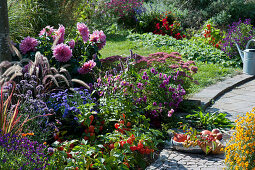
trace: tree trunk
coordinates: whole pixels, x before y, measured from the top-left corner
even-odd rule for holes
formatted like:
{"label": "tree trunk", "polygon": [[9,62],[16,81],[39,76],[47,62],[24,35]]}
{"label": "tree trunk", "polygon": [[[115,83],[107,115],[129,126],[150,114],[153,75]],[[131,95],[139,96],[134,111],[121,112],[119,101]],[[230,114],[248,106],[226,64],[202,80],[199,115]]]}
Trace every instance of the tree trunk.
{"label": "tree trunk", "polygon": [[11,61],[12,59],[12,57],[10,49],[8,44],[9,30],[8,14],[7,1],[8,0],[0,0],[0,62],[6,60]]}

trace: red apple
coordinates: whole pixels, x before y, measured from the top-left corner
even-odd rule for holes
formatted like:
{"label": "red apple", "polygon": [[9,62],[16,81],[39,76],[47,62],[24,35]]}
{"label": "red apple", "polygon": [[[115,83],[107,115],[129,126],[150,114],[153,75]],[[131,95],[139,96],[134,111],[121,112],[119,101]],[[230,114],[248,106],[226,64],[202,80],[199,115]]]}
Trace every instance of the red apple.
{"label": "red apple", "polygon": [[221,140],[222,140],[223,136],[223,134],[221,133],[217,133],[216,139]]}
{"label": "red apple", "polygon": [[202,135],[211,135],[212,133],[212,132],[208,130],[204,130],[200,133],[202,133]]}
{"label": "red apple", "polygon": [[221,132],[217,129],[213,129],[212,132],[213,134],[217,134]]}

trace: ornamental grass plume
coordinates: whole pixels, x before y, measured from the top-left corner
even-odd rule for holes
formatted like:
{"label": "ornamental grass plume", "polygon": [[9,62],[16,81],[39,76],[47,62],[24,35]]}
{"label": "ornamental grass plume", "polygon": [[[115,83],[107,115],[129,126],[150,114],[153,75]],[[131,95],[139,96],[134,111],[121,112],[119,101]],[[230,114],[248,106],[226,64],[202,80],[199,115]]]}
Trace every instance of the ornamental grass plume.
{"label": "ornamental grass plume", "polygon": [[21,42],[20,47],[19,45],[20,51],[23,53],[21,54],[26,54],[27,52],[36,51],[36,47],[38,46],[38,41],[34,38],[27,36],[29,37],[27,37],[23,40]]}
{"label": "ornamental grass plume", "polygon": [[89,39],[89,32],[90,34],[88,27],[83,23],[77,23],[77,28],[80,33],[80,35],[81,35],[84,42],[87,42]]}
{"label": "ornamental grass plume", "polygon": [[233,135],[230,140],[225,149],[225,156],[226,154],[225,162],[228,168],[231,169],[254,169],[255,167],[255,158],[254,154],[255,150],[255,141],[254,137],[255,133],[255,107],[254,107],[251,112],[247,112],[245,116],[238,116],[238,119],[234,122],[236,122],[236,129],[235,127],[236,132],[233,133]]}
{"label": "ornamental grass plume", "polygon": [[83,66],[77,71],[81,74],[86,74],[91,71],[92,71],[92,70],[96,65],[96,64],[93,60],[89,60],[89,61],[84,63]]}
{"label": "ornamental grass plume", "polygon": [[57,61],[58,60],[60,62],[65,62],[69,61],[72,56],[72,51],[68,45],[61,43],[62,44],[58,44],[53,50],[53,55]]}

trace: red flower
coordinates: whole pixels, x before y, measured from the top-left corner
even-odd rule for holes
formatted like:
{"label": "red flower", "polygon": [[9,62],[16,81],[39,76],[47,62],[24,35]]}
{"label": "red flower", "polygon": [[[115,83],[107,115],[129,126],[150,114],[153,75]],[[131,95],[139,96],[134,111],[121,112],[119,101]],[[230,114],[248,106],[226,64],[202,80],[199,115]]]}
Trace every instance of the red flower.
{"label": "red flower", "polygon": [[157,29],[160,29],[160,23],[157,23],[156,26]]}
{"label": "red flower", "polygon": [[99,129],[101,132],[103,130],[103,126],[100,126]]}
{"label": "red flower", "polygon": [[127,139],[127,143],[131,145],[133,142],[131,138],[130,137]]}
{"label": "red flower", "polygon": [[91,124],[94,119],[94,116],[92,114],[90,117],[89,115],[90,123]]}
{"label": "red flower", "polygon": [[141,154],[145,154],[145,150],[146,149],[142,148],[139,150]]}
{"label": "red flower", "polygon": [[168,22],[166,18],[165,18],[161,21],[164,23]]}
{"label": "red flower", "polygon": [[114,144],[110,144],[109,147],[111,150],[114,149]]}
{"label": "red flower", "polygon": [[128,162],[124,162],[123,164],[127,166],[129,168],[130,167]]}
{"label": "red flower", "polygon": [[61,146],[57,148],[59,149],[57,150],[63,151],[64,150],[63,146]]}
{"label": "red flower", "polygon": [[88,131],[91,133],[93,133],[95,128],[92,124],[91,126],[90,126]]}
{"label": "red flower", "polygon": [[120,124],[119,123],[115,123],[115,125],[114,125],[117,130],[120,126]]}
{"label": "red flower", "polygon": [[123,145],[127,142],[125,141],[120,141],[120,144],[123,148]]}
{"label": "red flower", "polygon": [[67,158],[72,158],[72,155],[69,153],[67,153]]}
{"label": "red flower", "polygon": [[133,153],[136,149],[137,151],[137,146],[130,146],[130,149]]}
{"label": "red flower", "polygon": [[140,140],[137,146],[138,150],[140,150],[144,147],[141,141]]}

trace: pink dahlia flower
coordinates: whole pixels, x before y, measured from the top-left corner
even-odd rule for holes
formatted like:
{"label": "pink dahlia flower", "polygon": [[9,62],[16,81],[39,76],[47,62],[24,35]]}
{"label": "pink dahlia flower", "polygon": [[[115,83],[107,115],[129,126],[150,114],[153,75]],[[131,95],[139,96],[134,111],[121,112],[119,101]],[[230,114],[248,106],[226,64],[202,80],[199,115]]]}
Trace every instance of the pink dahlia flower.
{"label": "pink dahlia flower", "polygon": [[27,37],[23,40],[21,42],[19,46],[20,50],[22,53],[22,54],[26,54],[28,52],[32,51],[36,51],[36,46],[38,45],[38,41],[34,38],[27,36],[29,37]]}
{"label": "pink dahlia flower", "polygon": [[64,42],[65,28],[63,25],[59,25],[59,27],[57,31],[55,31],[55,35],[53,37],[54,40],[59,37],[59,39],[57,43],[58,44],[60,44]]}
{"label": "pink dahlia flower", "polygon": [[68,45],[62,43],[60,44],[59,44],[55,47],[53,51],[53,56],[56,57],[54,58],[60,62],[65,62],[69,61],[72,56],[72,51]]}
{"label": "pink dahlia flower", "polygon": [[83,23],[77,23],[77,28],[80,33],[80,35],[81,35],[84,42],[87,42],[89,39],[89,30],[87,26]]}
{"label": "pink dahlia flower", "polygon": [[41,30],[39,34],[39,36],[45,35],[46,33],[46,36],[52,37],[53,33],[56,31],[53,27],[47,26]]}
{"label": "pink dahlia flower", "polygon": [[68,43],[68,44],[72,50],[75,46],[75,41],[74,40],[70,40]]}
{"label": "pink dahlia flower", "polygon": [[100,31],[97,30],[92,33],[94,34],[90,34],[90,40],[91,42],[95,42],[97,45],[100,51],[105,45],[106,43],[106,36],[102,30]]}
{"label": "pink dahlia flower", "polygon": [[85,74],[91,71],[96,65],[96,64],[93,60],[89,60],[89,61],[84,63],[83,66],[77,71],[81,74]]}

